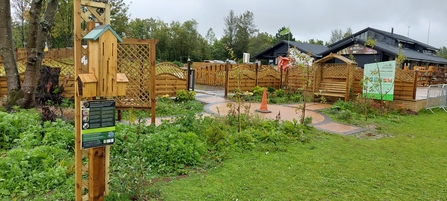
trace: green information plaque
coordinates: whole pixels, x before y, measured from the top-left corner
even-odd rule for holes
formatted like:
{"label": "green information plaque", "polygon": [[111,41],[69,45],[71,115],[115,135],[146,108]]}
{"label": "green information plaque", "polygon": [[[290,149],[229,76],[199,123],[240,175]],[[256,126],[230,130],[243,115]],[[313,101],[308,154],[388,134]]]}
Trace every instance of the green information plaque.
{"label": "green information plaque", "polygon": [[81,101],[81,124],[82,130],[81,129],[82,140],[81,138],[82,149],[98,147],[114,144],[115,140],[115,100],[95,100],[93,101]]}

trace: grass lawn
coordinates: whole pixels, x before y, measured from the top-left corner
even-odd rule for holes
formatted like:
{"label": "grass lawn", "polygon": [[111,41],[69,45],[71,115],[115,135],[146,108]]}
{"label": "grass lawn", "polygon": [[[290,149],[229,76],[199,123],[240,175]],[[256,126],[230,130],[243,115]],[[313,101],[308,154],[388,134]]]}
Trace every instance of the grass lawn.
{"label": "grass lawn", "polygon": [[440,111],[435,114],[424,113],[414,116],[400,116],[398,122],[385,119],[380,120],[378,124],[380,134],[387,137],[377,138],[354,135],[344,136],[321,133],[316,133],[310,143],[284,145],[287,151],[274,152],[256,151],[247,151],[243,153],[232,153],[230,159],[224,161],[222,165],[207,172],[193,174],[188,177],[168,182],[157,182],[154,187],[161,190],[161,200],[447,200],[447,113]]}

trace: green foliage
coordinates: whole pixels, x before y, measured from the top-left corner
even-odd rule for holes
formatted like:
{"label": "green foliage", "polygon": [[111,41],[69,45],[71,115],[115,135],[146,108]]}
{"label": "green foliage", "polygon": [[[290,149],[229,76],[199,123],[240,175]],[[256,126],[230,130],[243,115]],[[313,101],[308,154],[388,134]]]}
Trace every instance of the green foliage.
{"label": "green foliage", "polygon": [[251,90],[253,94],[253,96],[262,96],[264,91],[264,87],[256,86]]}
{"label": "green foliage", "polygon": [[182,62],[176,61],[171,62],[179,67],[183,67],[184,65]]}
{"label": "green foliage", "polygon": [[[6,199],[14,197],[27,200],[36,195],[60,188],[64,188],[61,192],[71,192],[65,189],[70,188],[75,184],[72,184],[74,171],[73,151],[74,143],[73,126],[61,120],[54,122],[45,122],[42,127],[37,113],[31,110],[21,110],[16,113],[6,114],[0,113],[4,117],[2,123],[9,124],[10,134],[19,131],[19,137],[15,138],[13,143],[5,144],[10,146],[14,144],[14,148],[7,151],[5,155],[1,156],[0,167],[0,198]],[[47,196],[47,199],[55,199],[67,196],[56,193],[56,194]],[[14,119],[19,120],[16,123]]]}
{"label": "green foliage", "polygon": [[447,47],[443,46],[442,46],[437,53],[437,56],[447,59]]}
{"label": "green foliage", "polygon": [[0,112],[0,151],[9,149],[16,145],[15,140],[19,139],[21,134],[29,129],[34,127],[40,124],[40,115],[34,110],[24,110],[16,108],[16,112],[12,113]]}
{"label": "green foliage", "polygon": [[189,92],[185,90],[180,90],[176,92],[176,101],[182,102],[184,101],[195,100],[195,98],[196,92],[194,91],[189,91]]}
{"label": "green foliage", "polygon": [[63,108],[74,108],[74,101],[71,100],[67,98],[63,98],[61,104],[59,105]]}
{"label": "green foliage", "polygon": [[281,98],[285,96],[285,91],[283,89],[279,89],[274,91],[274,96],[277,97]]}

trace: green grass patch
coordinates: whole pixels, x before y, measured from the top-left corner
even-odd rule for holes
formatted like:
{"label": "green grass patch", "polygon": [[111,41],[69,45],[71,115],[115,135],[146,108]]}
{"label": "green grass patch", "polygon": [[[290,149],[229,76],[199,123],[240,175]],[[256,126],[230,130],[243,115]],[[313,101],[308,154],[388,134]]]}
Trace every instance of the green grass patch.
{"label": "green grass patch", "polygon": [[194,174],[187,178],[173,181],[169,183],[163,183],[158,186],[163,200],[315,200],[443,200],[447,199],[447,181],[444,176],[447,165],[447,136],[444,131],[447,113],[439,112],[435,114],[422,113],[418,115],[400,116],[401,121],[397,122],[387,121],[383,118],[380,122],[381,132],[389,134],[388,137],[374,138],[359,135],[343,136],[320,133],[313,136],[310,144],[292,144],[286,145],[286,152],[275,152],[247,151],[243,153],[232,153],[230,159],[224,161],[222,165],[206,173]]}

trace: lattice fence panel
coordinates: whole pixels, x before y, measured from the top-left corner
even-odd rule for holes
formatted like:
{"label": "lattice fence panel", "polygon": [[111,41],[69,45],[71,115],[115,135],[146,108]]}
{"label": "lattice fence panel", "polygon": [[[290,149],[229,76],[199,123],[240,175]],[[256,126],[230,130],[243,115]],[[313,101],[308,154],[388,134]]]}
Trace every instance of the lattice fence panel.
{"label": "lattice fence panel", "polygon": [[139,44],[132,43],[132,44],[123,42],[118,44],[118,72],[125,73],[129,81],[127,84],[126,93],[126,97],[120,97],[115,99],[117,108],[150,108],[150,96],[149,92],[150,86],[150,51],[149,44],[145,43]]}
{"label": "lattice fence panel", "polygon": [[395,80],[398,81],[413,82],[414,80],[414,71],[412,70],[404,70],[400,68],[396,68],[395,73]]}
{"label": "lattice fence panel", "polygon": [[323,69],[323,74],[322,78],[325,79],[339,78],[343,78],[346,79],[347,77],[347,73],[348,65],[346,64],[324,64]]}

